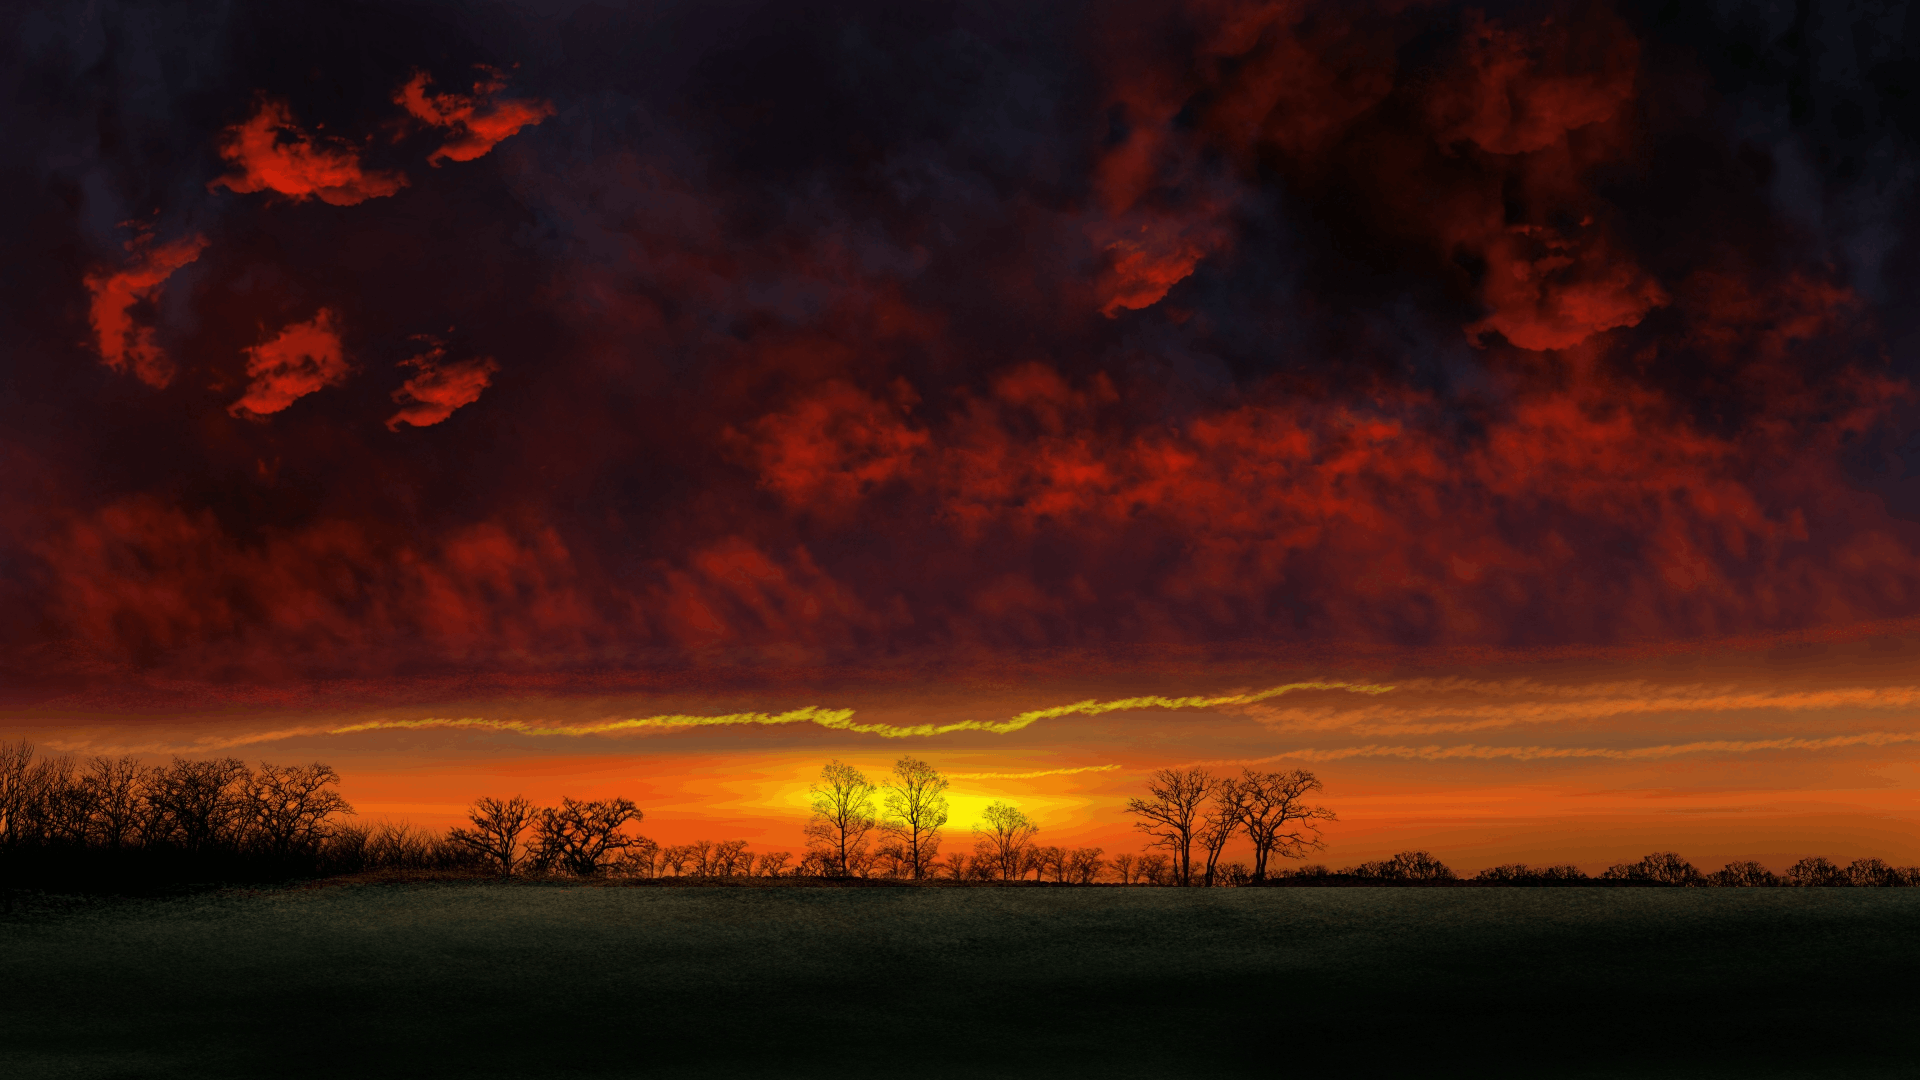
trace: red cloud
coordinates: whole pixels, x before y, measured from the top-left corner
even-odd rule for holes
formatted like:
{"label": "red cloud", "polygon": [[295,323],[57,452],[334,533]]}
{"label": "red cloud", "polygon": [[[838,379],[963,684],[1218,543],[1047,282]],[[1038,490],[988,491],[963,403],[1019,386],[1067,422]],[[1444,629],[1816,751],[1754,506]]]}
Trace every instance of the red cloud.
{"label": "red cloud", "polygon": [[283,410],[300,397],[343,382],[350,372],[330,309],[321,309],[312,321],[289,325],[272,339],[247,350],[247,374],[252,380],[244,396],[227,409],[232,416],[260,419]]}
{"label": "red cloud", "polygon": [[513,530],[487,521],[427,541],[364,524],[334,520],[295,530],[268,529],[248,542],[233,537],[207,512],[188,512],[161,499],[143,496],[122,500],[72,521],[40,551],[55,575],[56,606],[63,623],[116,660],[151,664],[163,658],[185,669],[243,665],[258,673],[295,671],[312,664],[378,664],[424,645],[426,654],[442,659],[565,658],[605,636],[566,547],[550,529]]}
{"label": "red cloud", "polygon": [[420,71],[395,95],[395,102],[402,105],[415,118],[427,124],[452,130],[456,134],[429,156],[429,163],[437,167],[441,160],[470,161],[483,156],[502,141],[526,127],[535,125],[555,112],[550,102],[513,99],[499,100],[495,97],[506,85],[504,78],[497,72],[486,68],[486,77],[473,83],[473,94],[429,93],[430,76]]}
{"label": "red cloud", "polygon": [[[1237,193],[1276,172],[1289,176],[1301,193],[1358,207],[1382,246],[1484,265],[1475,292],[1485,314],[1463,328],[1476,340],[1493,331],[1527,351],[1566,350],[1610,329],[1635,326],[1669,294],[1612,240],[1586,176],[1632,151],[1626,132],[1637,91],[1639,45],[1625,23],[1601,9],[1509,27],[1475,14],[1454,49],[1416,79],[1398,78],[1392,28],[1367,22],[1380,13],[1357,9],[1314,11],[1292,4],[1244,5],[1192,3],[1191,52],[1170,57],[1138,44],[1117,50],[1108,106],[1125,132],[1100,154],[1093,176],[1097,215],[1085,230],[1103,260],[1094,288],[1103,314],[1152,305],[1206,257],[1228,248]],[[1416,99],[1391,108],[1395,95]]]}
{"label": "red cloud", "polygon": [[427,352],[402,362],[402,366],[416,367],[420,373],[406,381],[391,397],[403,408],[386,421],[389,430],[396,430],[403,424],[422,427],[434,425],[448,418],[456,409],[476,401],[499,369],[498,363],[488,356],[448,363],[444,362],[445,349],[437,344]]}
{"label": "red cloud", "polygon": [[929,442],[926,432],[909,426],[902,414],[916,399],[904,381],[895,387],[894,402],[879,400],[844,382],[832,381],[785,411],[753,421],[746,434],[732,433],[732,440],[747,448],[747,456],[760,470],[763,485],[790,503],[824,511],[852,502],[878,486],[907,474]]}
{"label": "red cloud", "polygon": [[318,139],[297,128],[287,103],[263,98],[253,118],[228,128],[220,147],[222,157],[240,172],[213,181],[208,188],[225,187],[237,193],[272,191],[301,202],[314,197],[331,205],[350,206],[373,198],[393,195],[406,185],[405,177],[396,173],[369,172],[362,168],[359,153],[350,145],[338,139]]}
{"label": "red cloud", "polygon": [[206,237],[195,235],[149,249],[140,240],[127,245],[135,256],[131,264],[122,270],[87,275],[85,282],[92,296],[90,318],[102,360],[115,372],[130,369],[142,381],[157,389],[169,385],[176,367],[154,341],[152,328],[135,326],[131,310],[137,302],[154,299],[164,282],[179,268],[195,261],[207,246]]}

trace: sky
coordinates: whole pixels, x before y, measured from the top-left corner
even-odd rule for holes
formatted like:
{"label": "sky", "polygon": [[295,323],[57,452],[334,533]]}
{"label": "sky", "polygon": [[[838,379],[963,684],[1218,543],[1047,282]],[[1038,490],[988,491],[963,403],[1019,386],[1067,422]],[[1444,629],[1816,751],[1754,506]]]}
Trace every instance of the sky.
{"label": "sky", "polygon": [[1158,767],[1313,769],[1334,812],[1320,859],[1338,866],[1419,846],[1464,869],[1508,861],[1607,863],[1673,849],[1710,868],[1730,859],[1920,857],[1920,215],[1920,25],[1903,4],[1258,2],[125,4],[25,2],[1,11],[0,349],[0,732],[57,752],[329,761],[361,815],[445,827],[478,795],[634,797],[662,842],[724,837],[797,850],[809,781],[830,757],[879,773],[911,753],[953,777],[952,846],[994,798],[1021,804],[1051,843],[1137,849],[1123,805]]}

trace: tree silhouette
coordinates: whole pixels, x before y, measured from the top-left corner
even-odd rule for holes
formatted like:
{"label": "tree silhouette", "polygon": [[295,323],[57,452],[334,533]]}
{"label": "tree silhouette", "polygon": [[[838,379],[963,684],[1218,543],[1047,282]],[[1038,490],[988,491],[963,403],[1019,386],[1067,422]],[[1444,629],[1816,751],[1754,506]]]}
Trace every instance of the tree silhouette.
{"label": "tree silhouette", "polygon": [[942,872],[951,880],[958,881],[967,879],[969,859],[967,855],[961,852],[956,851],[950,853],[944,861],[939,866]]}
{"label": "tree silhouette", "polygon": [[1115,856],[1111,861],[1111,865],[1119,879],[1121,884],[1131,884],[1133,880],[1136,857],[1130,853],[1122,853]]}
{"label": "tree silhouette", "polygon": [[234,843],[243,795],[242,788],[249,775],[244,764],[233,758],[193,761],[175,757],[171,765],[157,772],[148,797],[155,812],[155,826],[158,833],[190,854],[200,854],[215,846]]}
{"label": "tree silhouette", "polygon": [[283,859],[293,854],[313,851],[330,833],[327,819],[336,814],[353,814],[352,808],[335,789],[341,780],[334,768],[324,764],[275,766],[263,762],[260,769],[242,780],[242,810],[257,842],[272,856]]}
{"label": "tree silhouette", "polygon": [[485,796],[479,799],[469,808],[468,816],[474,827],[470,829],[455,828],[449,834],[451,839],[479,853],[497,865],[503,878],[510,877],[519,860],[521,850],[520,837],[535,821],[540,812],[525,797],[517,795],[507,801]]}
{"label": "tree silhouette", "polygon": [[747,852],[748,842],[743,840],[717,842],[713,848],[710,865],[713,876],[729,877],[750,872],[753,862],[753,856]]}
{"label": "tree silhouette", "polygon": [[1191,882],[1191,849],[1200,820],[1202,805],[1216,783],[1207,771],[1198,767],[1184,769],[1162,769],[1155,772],[1148,781],[1149,799],[1130,798],[1125,811],[1138,817],[1135,828],[1151,837],[1150,844],[1169,849],[1173,859],[1173,871],[1178,884],[1185,886]]}
{"label": "tree silhouette", "polygon": [[1084,847],[1075,849],[1068,855],[1066,869],[1066,879],[1078,884],[1087,885],[1096,882],[1107,865],[1101,857],[1103,849],[1096,847]]}
{"label": "tree silhouette", "polygon": [[1787,870],[1784,876],[1789,885],[1804,887],[1823,887],[1842,886],[1851,884],[1846,871],[1823,857],[1808,857],[1800,860]]}
{"label": "tree silhouette", "polygon": [[1033,837],[1039,830],[1017,807],[997,800],[982,812],[982,823],[973,829],[976,840],[976,863],[984,859],[1002,881],[1012,880],[1024,874]]}
{"label": "tree silhouette", "polygon": [[1146,853],[1139,856],[1136,865],[1136,881],[1158,886],[1165,885],[1177,879],[1177,871],[1168,856],[1156,853]]}
{"label": "tree silhouette", "polygon": [[131,756],[116,758],[97,756],[90,761],[82,782],[86,789],[90,806],[91,837],[108,849],[117,851],[138,839],[148,811],[145,794],[150,770]]}
{"label": "tree silhouette", "polygon": [[1337,820],[1330,809],[1305,804],[1305,797],[1323,789],[1320,780],[1310,771],[1265,772],[1243,769],[1243,777],[1237,785],[1241,824],[1253,845],[1254,857],[1251,879],[1255,884],[1267,880],[1269,858],[1276,853],[1287,858],[1304,858],[1308,851],[1323,848],[1318,822]]}
{"label": "tree silhouette", "polygon": [[1603,880],[1625,880],[1646,881],[1659,884],[1688,886],[1704,884],[1706,880],[1692,864],[1675,852],[1656,852],[1648,855],[1636,863],[1615,864],[1601,875]]}
{"label": "tree silhouette", "polygon": [[644,814],[631,801],[623,798],[594,801],[579,801],[563,797],[561,807],[542,810],[536,822],[538,852],[535,860],[544,865],[560,865],[577,876],[588,877],[598,874],[607,861],[640,840],[621,831],[627,823],[640,821]]}
{"label": "tree silhouette", "polygon": [[1427,851],[1402,851],[1387,860],[1365,863],[1344,872],[1353,876],[1383,880],[1437,881],[1454,879],[1455,873]]}
{"label": "tree silhouette", "polygon": [[1706,876],[1709,884],[1722,887],[1763,887],[1779,885],[1781,879],[1762,864],[1752,861],[1727,863],[1722,869]]}
{"label": "tree silhouette", "polygon": [[1203,886],[1210,887],[1215,884],[1216,872],[1225,847],[1240,830],[1244,812],[1244,796],[1241,784],[1230,778],[1214,780],[1211,786],[1211,799],[1202,812],[1196,837],[1200,842],[1204,856]]}
{"label": "tree silhouette", "polygon": [[904,756],[896,762],[891,776],[885,786],[884,813],[881,826],[900,848],[911,879],[922,880],[932,868],[941,840],[941,827],[948,821],[948,803],[944,794],[949,782],[927,763],[909,756]]}
{"label": "tree silhouette", "polygon": [[827,875],[847,877],[863,866],[869,835],[877,825],[873,798],[876,788],[859,770],[836,759],[823,766],[819,782],[810,788],[812,816],[805,829],[810,846],[824,856]]}
{"label": "tree silhouette", "polygon": [[1864,858],[1853,861],[1844,871],[1850,885],[1858,887],[1879,887],[1902,886],[1906,884],[1905,875],[1879,858]]}

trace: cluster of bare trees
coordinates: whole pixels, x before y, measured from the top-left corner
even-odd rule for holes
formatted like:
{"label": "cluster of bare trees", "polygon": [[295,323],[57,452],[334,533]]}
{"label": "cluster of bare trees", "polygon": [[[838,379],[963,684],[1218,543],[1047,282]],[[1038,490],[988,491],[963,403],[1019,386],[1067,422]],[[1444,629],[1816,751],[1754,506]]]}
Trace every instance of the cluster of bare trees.
{"label": "cluster of bare trees", "polygon": [[[1505,864],[1482,869],[1466,881],[1483,885],[1610,884],[1707,887],[1889,887],[1920,886],[1920,867],[1895,867],[1878,858],[1859,859],[1844,867],[1820,857],[1803,858],[1780,874],[1754,861],[1733,862],[1714,872],[1704,873],[1676,852],[1654,852],[1633,863],[1617,863],[1593,878],[1572,864],[1545,865]],[[1425,851],[1406,851],[1385,860],[1360,864],[1336,871],[1318,865],[1285,872],[1283,878],[1330,881],[1436,883],[1460,880],[1450,868]]]}
{"label": "cluster of bare trees", "polygon": [[[24,742],[0,745],[0,885],[9,899],[15,883],[139,878],[156,883],[353,872],[380,869],[631,878],[876,878],[917,881],[1194,886],[1342,883],[1441,884],[1461,879],[1430,852],[1414,850],[1335,871],[1321,865],[1280,870],[1274,858],[1298,859],[1321,846],[1320,828],[1334,813],[1306,800],[1323,787],[1311,771],[1300,770],[1216,776],[1200,768],[1162,769],[1149,778],[1146,797],[1130,799],[1126,809],[1149,840],[1148,851],[1107,856],[1100,847],[1042,846],[1039,826],[1011,802],[993,802],[972,827],[972,850],[940,853],[949,816],[946,778],[925,761],[904,755],[877,783],[843,761],[829,761],[811,789],[806,851],[752,852],[744,839],[661,845],[635,831],[644,813],[629,799],[561,800],[557,806],[539,807],[524,797],[479,799],[469,811],[469,824],[438,834],[400,823],[353,823],[335,771],[325,764],[249,766],[231,757],[146,765],[133,758],[43,756]],[[1811,856],[1778,873],[1756,862],[1736,862],[1707,874],[1674,852],[1657,852],[1590,878],[1576,866],[1508,864],[1483,869],[1462,884],[1609,884],[1683,886],[1920,886],[1920,869],[1863,858],[1844,866]],[[1251,848],[1251,863],[1226,860],[1225,851],[1237,839]]]}
{"label": "cluster of bare trees", "polygon": [[799,866],[820,876],[889,876],[921,881],[932,876],[948,817],[947,780],[926,762],[904,755],[880,783],[871,782],[861,771],[836,759],[823,766],[819,781],[809,788],[811,815],[805,829],[809,849]]}
{"label": "cluster of bare trees", "polygon": [[69,756],[42,756],[25,741],[0,745],[0,872],[9,884],[18,877],[58,879],[138,872],[150,876],[172,869],[185,874],[202,873],[215,864],[276,868],[314,860],[352,810],[338,792],[339,775],[325,764],[248,766],[237,759],[175,760],[164,766],[144,765],[134,758],[97,756],[80,762]]}
{"label": "cluster of bare trees", "polygon": [[558,807],[537,807],[522,795],[503,800],[489,796],[477,800],[469,810],[470,828],[453,828],[448,840],[465,848],[505,878],[520,868],[543,874],[558,870],[580,877],[594,877],[639,851],[651,852],[656,845],[626,828],[644,816],[632,801],[624,798],[584,801],[564,797]]}
{"label": "cluster of bare trees", "polygon": [[1306,797],[1323,789],[1320,781],[1310,771],[1261,772],[1248,768],[1238,777],[1217,777],[1200,767],[1157,770],[1148,781],[1149,798],[1130,798],[1125,811],[1137,817],[1135,828],[1151,837],[1150,844],[1168,851],[1175,885],[1196,884],[1192,853],[1197,844],[1204,859],[1197,883],[1209,887],[1237,871],[1223,871],[1222,856],[1230,842],[1243,835],[1253,846],[1253,865],[1243,872],[1252,884],[1266,881],[1272,857],[1301,858],[1322,846],[1319,823],[1336,819],[1331,809],[1306,803]]}
{"label": "cluster of bare trees", "polygon": [[1719,870],[1704,874],[1675,852],[1660,852],[1647,855],[1637,862],[1616,864],[1600,875],[1602,880],[1640,882],[1684,886],[1753,887],[1791,886],[1796,887],[1920,887],[1920,867],[1895,867],[1878,858],[1860,858],[1843,867],[1821,857],[1804,857],[1778,875],[1757,861],[1730,862]]}

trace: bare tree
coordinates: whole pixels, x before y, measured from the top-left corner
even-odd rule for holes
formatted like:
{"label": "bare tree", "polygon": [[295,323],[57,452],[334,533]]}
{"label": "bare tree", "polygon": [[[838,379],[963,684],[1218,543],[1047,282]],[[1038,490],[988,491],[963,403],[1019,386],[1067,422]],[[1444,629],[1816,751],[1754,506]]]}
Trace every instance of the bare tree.
{"label": "bare tree", "polygon": [[823,766],[819,782],[810,788],[812,816],[805,829],[811,846],[828,856],[828,875],[849,876],[861,867],[870,835],[876,825],[873,795],[877,789],[860,771],[836,759]]}
{"label": "bare tree", "polygon": [[1155,853],[1147,853],[1139,856],[1136,865],[1136,881],[1158,886],[1166,885],[1177,879],[1176,870],[1168,856]]}
{"label": "bare tree", "polygon": [[883,841],[874,853],[875,867],[880,876],[893,879],[911,878],[910,854],[905,844],[895,839],[890,838]]}
{"label": "bare tree", "polygon": [[786,851],[765,852],[759,857],[758,870],[760,876],[772,878],[781,876],[785,871],[786,864],[792,859],[791,853]]}
{"label": "bare tree", "polygon": [[1045,880],[1050,877],[1059,882],[1064,882],[1066,878],[1068,852],[1057,846],[1036,846],[1030,850],[1026,865],[1036,873],[1036,880]]}
{"label": "bare tree", "polygon": [[1106,864],[1101,857],[1103,849],[1096,847],[1081,847],[1070,852],[1067,859],[1067,880],[1083,885],[1092,884],[1097,881]]}
{"label": "bare tree", "polygon": [[966,880],[969,860],[967,855],[961,852],[956,851],[950,853],[940,867],[945,874],[952,880],[957,881]]}
{"label": "bare tree", "polygon": [[1451,869],[1431,854],[1423,850],[1401,852],[1386,860],[1365,863],[1342,872],[1357,877],[1385,880],[1439,881],[1455,879],[1455,874]]}
{"label": "bare tree", "polygon": [[326,764],[275,766],[262,762],[261,768],[243,779],[241,808],[254,836],[269,854],[279,858],[314,850],[329,833],[328,819],[337,814],[353,814],[352,808],[335,789],[341,781],[336,771]]}
{"label": "bare tree", "polygon": [[1150,799],[1130,798],[1125,812],[1138,816],[1135,828],[1153,838],[1149,843],[1170,850],[1177,883],[1184,886],[1191,882],[1191,848],[1200,823],[1201,807],[1214,786],[1213,777],[1203,768],[1191,767],[1186,769],[1163,769],[1156,771],[1148,781]]}
{"label": "bare tree", "polygon": [[1213,782],[1210,802],[1202,812],[1196,838],[1200,841],[1204,857],[1203,885],[1210,888],[1214,885],[1220,860],[1226,846],[1240,830],[1244,810],[1243,801],[1244,796],[1240,783],[1230,778],[1221,778]]}
{"label": "bare tree", "polygon": [[1800,887],[1823,887],[1842,886],[1850,884],[1846,871],[1823,857],[1808,857],[1800,860],[1787,870],[1784,876],[1788,884]]}
{"label": "bare tree", "polygon": [[88,789],[91,815],[90,831],[95,839],[110,850],[118,850],[137,839],[147,814],[145,790],[149,770],[131,756],[116,758],[97,756],[90,760],[82,781]]}
{"label": "bare tree", "polygon": [[683,874],[693,853],[690,848],[680,845],[671,845],[661,849],[660,858],[660,869],[664,877],[664,871],[671,869],[675,877]]}
{"label": "bare tree", "polygon": [[749,872],[753,863],[753,856],[747,852],[748,842],[744,840],[717,842],[714,847],[711,863],[714,876],[727,877]]}
{"label": "bare tree", "polygon": [[1861,858],[1853,861],[1845,870],[1850,884],[1857,887],[1878,887],[1901,886],[1905,884],[1904,875],[1897,869],[1879,858]]}
{"label": "bare tree", "polygon": [[70,848],[84,847],[88,837],[91,812],[89,793],[70,755],[41,759],[29,772],[26,812],[23,816],[27,833],[43,844],[55,844]]}
{"label": "bare tree", "polygon": [[1012,880],[1024,874],[1033,837],[1039,829],[1018,808],[1010,804],[996,801],[982,812],[982,824],[973,828],[976,839],[976,860],[986,859],[1002,881]]}
{"label": "bare tree", "polygon": [[1121,884],[1132,884],[1136,857],[1130,853],[1122,853],[1114,857],[1111,862],[1112,867],[1119,878]]}
{"label": "bare tree", "polygon": [[912,880],[922,880],[932,868],[941,840],[941,828],[948,820],[948,802],[944,794],[949,782],[927,762],[903,755],[896,763],[885,788],[882,828],[901,846]]}
{"label": "bare tree", "polygon": [[177,758],[155,776],[148,796],[156,812],[156,822],[164,837],[191,855],[237,841],[243,786],[250,774],[243,763],[233,758],[198,761]]}
{"label": "bare tree", "polygon": [[579,801],[563,797],[561,807],[542,810],[537,823],[537,843],[546,861],[562,866],[577,876],[587,877],[597,875],[608,860],[638,842],[639,838],[622,832],[627,823],[640,821],[644,814],[629,800],[622,798],[593,801]]}
{"label": "bare tree", "polygon": [[714,872],[713,861],[713,842],[706,840],[697,840],[683,846],[687,854],[687,864],[696,876],[712,876]]}
{"label": "bare tree", "polygon": [[1638,880],[1670,885],[1702,885],[1706,880],[1692,864],[1676,853],[1670,852],[1650,853],[1637,863],[1613,865],[1600,876],[1607,880]]}
{"label": "bare tree", "polygon": [[1270,856],[1277,854],[1287,858],[1304,858],[1307,852],[1323,848],[1318,822],[1337,820],[1332,810],[1323,807],[1307,805],[1304,801],[1309,794],[1322,790],[1322,783],[1311,771],[1261,772],[1243,768],[1243,775],[1238,785],[1242,825],[1254,847],[1254,863],[1251,880],[1256,883],[1266,881]]}
{"label": "bare tree", "polygon": [[517,795],[506,800],[490,797],[479,798],[469,809],[468,816],[474,827],[470,829],[454,828],[449,835],[452,840],[477,852],[497,865],[503,878],[510,877],[521,856],[520,836],[534,823],[540,812],[523,796]]}
{"label": "bare tree", "polygon": [[28,796],[28,775],[34,754],[33,745],[23,740],[16,743],[0,743],[0,909],[11,915],[13,904],[16,853],[23,841],[23,828]]}
{"label": "bare tree", "polygon": [[1729,862],[1722,869],[1707,876],[1707,881],[1713,885],[1723,887],[1764,887],[1775,886],[1780,883],[1780,878],[1762,864],[1754,861]]}
{"label": "bare tree", "polygon": [[641,835],[622,852],[616,864],[620,871],[629,876],[651,879],[655,874],[660,848],[656,842]]}

